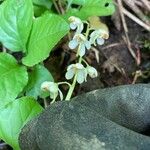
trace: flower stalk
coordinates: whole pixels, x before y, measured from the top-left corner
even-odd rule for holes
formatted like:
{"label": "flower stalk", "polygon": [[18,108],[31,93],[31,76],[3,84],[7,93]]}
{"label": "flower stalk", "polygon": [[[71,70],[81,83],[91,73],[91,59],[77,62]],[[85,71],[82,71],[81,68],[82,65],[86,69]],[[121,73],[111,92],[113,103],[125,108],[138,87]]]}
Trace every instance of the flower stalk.
{"label": "flower stalk", "polygon": [[[97,70],[93,67],[88,64],[83,58],[86,54],[86,51],[91,49],[91,45],[95,45],[100,44],[98,45],[103,45],[105,41],[108,37],[109,36],[107,32],[101,29],[95,29],[95,30],[91,28],[89,23],[85,21],[81,21],[80,18],[78,18],[73,16],[69,18],[70,24],[70,28],[73,30],[75,30],[75,33],[72,39],[69,43],[69,45],[68,45],[71,50],[76,50],[76,57],[78,58],[78,62],[74,64],[70,64],[67,69],[65,76],[67,80],[73,80],[71,84],[65,81],[66,82],[53,83],[55,82],[49,82],[47,81],[42,84],[41,88],[50,92],[50,97],[52,100],[51,104],[52,103],[54,103],[58,95],[59,95],[61,100],[63,100],[63,95],[60,89],[59,90],[59,85],[63,84],[67,84],[69,87],[65,100],[68,101],[70,100],[73,94],[73,92],[77,83],[81,84],[86,81],[88,75],[92,78],[94,78],[98,76]],[[83,33],[84,25],[85,22],[87,24],[87,28],[85,33]],[[89,32],[92,31],[92,33]],[[82,63],[83,61],[83,65]]]}

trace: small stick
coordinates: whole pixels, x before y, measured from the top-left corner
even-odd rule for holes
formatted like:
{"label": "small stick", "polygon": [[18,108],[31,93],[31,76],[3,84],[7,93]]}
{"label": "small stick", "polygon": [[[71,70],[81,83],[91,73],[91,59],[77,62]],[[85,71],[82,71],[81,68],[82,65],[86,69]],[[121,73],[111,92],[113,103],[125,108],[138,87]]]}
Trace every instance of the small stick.
{"label": "small stick", "polygon": [[148,20],[147,18],[139,8],[135,3],[135,1],[133,0],[134,1],[128,0],[123,0],[128,7],[132,9],[137,16],[144,22],[147,24],[150,24],[149,18]]}
{"label": "small stick", "polygon": [[98,64],[99,62],[99,51],[94,47],[91,48],[91,50],[95,53],[95,57]]}
{"label": "small stick", "polygon": [[146,8],[147,6],[147,8],[150,12],[150,2],[149,2],[146,0],[142,0],[143,3]]}
{"label": "small stick", "polygon": [[58,6],[56,2],[56,0],[52,0],[55,7],[58,13],[61,14],[61,13]]}
{"label": "small stick", "polygon": [[123,9],[123,13],[135,22],[147,30],[150,31],[150,26],[146,24],[138,18],[132,14],[124,8]]}
{"label": "small stick", "polygon": [[58,5],[60,9],[61,14],[64,14],[65,12],[63,7],[62,6],[61,0],[58,0]]}
{"label": "small stick", "polygon": [[137,80],[141,75],[142,77],[142,73],[141,70],[137,70],[135,73],[132,83],[133,84],[135,84]]}
{"label": "small stick", "polygon": [[106,46],[100,49],[104,50],[107,49],[118,46],[125,44],[123,43],[113,43],[111,44]]}
{"label": "small stick", "polygon": [[135,54],[131,47],[131,43],[128,35],[128,30],[126,22],[125,17],[123,13],[123,9],[122,0],[117,0],[118,4],[121,17],[122,22],[123,24],[124,32],[125,30],[126,41],[129,51],[132,56],[136,61],[137,63],[137,59]]}

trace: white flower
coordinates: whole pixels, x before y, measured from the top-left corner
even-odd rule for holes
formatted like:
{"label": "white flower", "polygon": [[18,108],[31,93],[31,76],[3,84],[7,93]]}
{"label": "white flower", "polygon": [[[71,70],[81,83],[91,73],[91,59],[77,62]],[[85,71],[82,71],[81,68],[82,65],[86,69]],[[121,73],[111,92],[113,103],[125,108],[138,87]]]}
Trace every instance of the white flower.
{"label": "white flower", "polygon": [[43,82],[41,86],[41,90],[45,91],[49,91],[50,93],[50,98],[54,100],[55,100],[58,95],[59,95],[61,100],[63,100],[63,95],[59,88],[57,83],[52,82],[48,81],[44,81],[46,82]]}
{"label": "white flower", "polygon": [[102,29],[100,29],[93,31],[90,35],[90,43],[96,45],[95,42],[97,42],[97,44],[102,45],[104,44],[105,40],[103,39],[108,39],[109,35],[107,31]]}
{"label": "white flower", "polygon": [[74,16],[72,16],[68,19],[70,23],[70,28],[73,30],[77,29],[76,32],[77,33],[81,33],[84,27],[82,21],[78,18]]}
{"label": "white flower", "polygon": [[87,48],[89,50],[91,48],[91,44],[90,43],[83,34],[74,34],[76,35],[72,38],[74,39],[69,42],[69,47],[70,49],[74,49],[78,47],[79,44],[79,48],[77,54],[78,52],[79,56],[81,56],[81,57],[85,55],[86,51]]}
{"label": "white flower", "polygon": [[94,78],[98,76],[98,72],[97,71],[94,67],[88,66],[87,67],[86,66],[87,72],[91,78]]}
{"label": "white flower", "polygon": [[87,72],[83,65],[79,63],[75,63],[77,64],[70,64],[72,65],[68,66],[67,71],[65,76],[67,80],[68,80],[72,79],[76,74],[77,77],[77,82],[80,84],[84,82],[85,80],[86,82]]}

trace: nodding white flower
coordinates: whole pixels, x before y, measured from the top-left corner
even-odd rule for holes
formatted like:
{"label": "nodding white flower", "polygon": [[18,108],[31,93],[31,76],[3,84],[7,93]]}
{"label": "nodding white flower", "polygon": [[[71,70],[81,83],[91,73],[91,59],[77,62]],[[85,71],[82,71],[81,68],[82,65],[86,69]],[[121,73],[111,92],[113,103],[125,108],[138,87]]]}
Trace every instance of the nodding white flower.
{"label": "nodding white flower", "polygon": [[94,67],[88,66],[86,68],[88,75],[92,78],[94,78],[98,76],[98,72],[97,71]]}
{"label": "nodding white flower", "polygon": [[50,98],[54,100],[55,100],[58,95],[59,95],[61,100],[63,100],[63,95],[59,88],[57,83],[52,82],[48,81],[46,81],[42,83],[41,86],[41,90],[45,91],[49,91],[50,93]]}
{"label": "nodding white flower", "polygon": [[103,45],[105,41],[104,39],[108,39],[109,35],[107,31],[102,29],[100,29],[93,31],[90,35],[90,43],[96,45],[95,41],[96,42],[97,42],[98,45]]}
{"label": "nodding white flower", "polygon": [[77,82],[80,84],[84,82],[85,81],[86,81],[87,76],[87,72],[83,65],[79,63],[75,63],[77,64],[70,64],[72,65],[68,66],[67,71],[65,76],[67,80],[68,80],[72,79],[76,74],[77,77]]}
{"label": "nodding white flower", "polygon": [[85,55],[86,51],[87,48],[89,50],[91,48],[91,44],[90,43],[83,34],[74,34],[76,35],[72,38],[74,39],[69,42],[69,47],[70,49],[74,49],[78,47],[79,46],[78,52],[76,52],[80,55],[78,56],[82,56],[81,57]]}
{"label": "nodding white flower", "polygon": [[81,33],[84,27],[82,21],[78,18],[74,16],[72,16],[68,19],[70,23],[70,28],[73,30],[77,29],[76,32],[77,33]]}

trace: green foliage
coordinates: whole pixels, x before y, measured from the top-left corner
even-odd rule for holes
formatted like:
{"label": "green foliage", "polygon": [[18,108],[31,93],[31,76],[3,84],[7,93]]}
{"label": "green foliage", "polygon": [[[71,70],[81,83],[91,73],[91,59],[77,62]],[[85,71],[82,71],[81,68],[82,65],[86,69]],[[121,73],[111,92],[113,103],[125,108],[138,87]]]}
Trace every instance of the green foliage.
{"label": "green foliage", "polygon": [[[111,0],[71,0],[65,1],[64,8],[69,8],[64,12],[67,12],[63,15],[58,15],[55,8],[52,0],[5,0],[0,3],[0,43],[6,48],[6,52],[0,52],[0,138],[12,146],[15,150],[19,150],[18,141],[18,136],[20,131],[24,124],[25,124],[43,110],[41,107],[33,98],[41,97],[45,97],[45,93],[41,92],[40,87],[42,82],[47,81],[53,81],[53,78],[50,72],[41,64],[50,54],[52,50],[56,45],[69,31],[69,25],[66,21],[70,16],[74,15],[86,20],[90,16],[96,15],[101,16],[111,15],[114,11],[114,7]],[[21,52],[23,56],[21,62],[15,59],[12,52]],[[78,8],[72,8],[71,4],[75,4],[79,6]],[[23,96],[32,96],[30,97],[21,97]]]}
{"label": "green foliage", "polygon": [[31,0],[7,0],[3,2],[0,7],[0,19],[1,17],[0,26],[0,42],[2,42],[5,47],[12,51],[26,51],[26,46],[30,32],[32,24],[33,10],[33,6]]}
{"label": "green foliage", "polygon": [[42,65],[38,65],[34,67],[30,73],[29,71],[29,80],[28,84],[26,88],[26,95],[35,97],[36,99],[38,96],[42,96],[43,94],[41,90],[41,84],[45,81],[54,81],[52,76],[48,70],[43,66]]}
{"label": "green foliage", "polygon": [[22,98],[14,100],[4,107],[0,109],[0,139],[2,139],[9,144],[16,150],[19,150],[18,137],[22,127],[30,120],[42,111],[42,107],[32,98],[28,97],[22,97]]}
{"label": "green foliage", "polygon": [[28,66],[32,66],[42,61],[48,57],[50,52],[52,49],[64,35],[66,35],[69,30],[68,24],[60,17],[56,15],[52,14],[46,14],[34,20],[30,38],[28,46],[28,52],[26,57],[24,58],[23,59],[23,64],[27,65]]}
{"label": "green foliage", "polygon": [[[80,9],[74,8],[70,8],[67,13],[67,14],[64,15],[65,18],[68,18],[70,16],[76,16],[82,19],[86,19],[91,16],[107,16],[113,14],[115,10],[114,4],[113,4],[112,0],[93,0],[95,1],[91,0],[73,0],[72,3],[73,4],[81,5],[81,8]],[[68,0],[70,1],[72,0]]]}
{"label": "green foliage", "polygon": [[14,100],[17,96],[23,89],[26,85],[28,80],[28,76],[27,71],[25,67],[17,64],[17,62],[14,57],[9,54],[5,53],[0,53],[0,107],[4,106],[11,101]]}
{"label": "green foliage", "polygon": [[38,6],[42,6],[48,9],[51,9],[52,3],[52,1],[48,0],[31,0],[34,2],[32,3]]}

